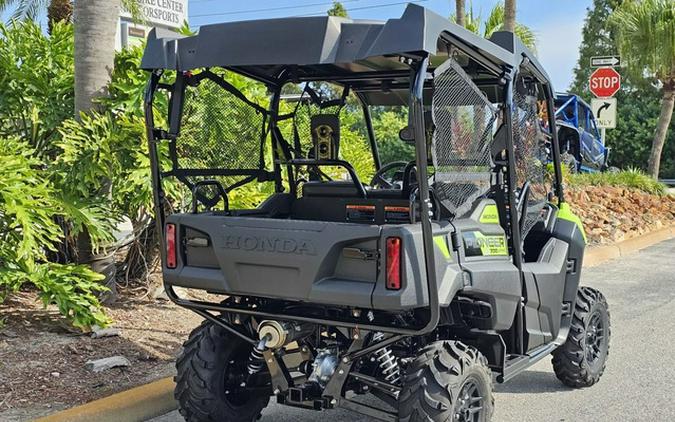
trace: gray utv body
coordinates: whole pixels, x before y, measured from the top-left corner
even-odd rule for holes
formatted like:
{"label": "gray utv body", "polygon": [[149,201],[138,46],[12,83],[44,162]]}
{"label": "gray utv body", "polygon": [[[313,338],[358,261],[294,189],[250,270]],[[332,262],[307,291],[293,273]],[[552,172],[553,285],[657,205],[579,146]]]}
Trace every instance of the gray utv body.
{"label": "gray utv body", "polygon": [[[405,336],[426,335],[446,324],[457,338],[468,338],[486,357],[499,382],[512,377],[563,343],[568,333],[577,292],[585,242],[582,229],[563,201],[557,133],[544,134],[539,128],[542,123],[529,108],[537,101],[545,102],[550,120],[542,124],[555,127],[552,86],[538,60],[510,33],[497,33],[488,41],[419,6],[409,5],[401,18],[380,22],[328,17],[276,19],[202,26],[198,35],[186,37],[156,29],[150,34],[141,67],[152,72],[145,103],[158,225],[162,238],[163,278],[171,299],[251,341],[256,341],[216,313],[315,323],[350,330],[372,330],[391,334],[390,343]],[[345,165],[337,156],[322,162],[300,153],[299,128],[294,124],[295,138],[281,135],[279,103],[284,85],[309,83],[323,80],[342,87],[364,107],[365,125],[377,169],[381,167],[367,107],[397,104],[410,109],[411,142],[415,150],[416,181],[413,186],[385,189],[364,188],[353,172],[349,181],[287,183],[299,166]],[[190,91],[205,80],[218,86],[237,103],[254,109],[263,124],[254,132],[260,138],[236,140],[244,152],[236,163],[228,163],[228,152],[187,143],[182,113],[189,108]],[[444,122],[457,117],[454,107],[467,105],[466,114],[494,126],[471,154],[444,138],[454,129]],[[274,183],[274,192],[257,206],[245,209],[216,210],[243,183]],[[266,85],[270,102],[261,107],[213,72],[216,67]],[[169,213],[165,191],[169,180],[187,186],[194,202],[191,210]],[[401,238],[400,288],[391,290],[387,284],[387,240],[391,238]],[[179,298],[172,289],[175,285],[222,295],[224,302]],[[540,165],[531,165],[541,137],[553,137],[552,148],[540,162],[555,162],[551,175]],[[159,92],[167,92],[166,123],[160,126],[156,117]],[[234,183],[221,182],[214,197],[199,192],[217,178]],[[199,166],[198,154],[223,165]],[[169,246],[165,229],[170,224],[176,241]],[[390,322],[395,315],[410,317],[411,323]],[[175,255],[167,266],[167,250]],[[452,95],[463,91],[465,100]]]}

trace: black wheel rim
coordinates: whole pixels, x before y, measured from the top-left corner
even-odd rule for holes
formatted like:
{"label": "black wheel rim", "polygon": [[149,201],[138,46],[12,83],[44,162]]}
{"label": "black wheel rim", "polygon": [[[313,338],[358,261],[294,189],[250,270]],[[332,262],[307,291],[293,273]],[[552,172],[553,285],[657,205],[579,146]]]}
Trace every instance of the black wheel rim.
{"label": "black wheel rim", "polygon": [[265,390],[269,389],[269,374],[265,368],[258,373],[253,375],[249,375],[247,370],[248,358],[250,354],[250,345],[246,344],[242,344],[232,353],[226,366],[223,374],[225,399],[232,408],[240,408],[245,406],[250,402],[258,397]]}
{"label": "black wheel rim", "polygon": [[601,362],[605,352],[606,328],[602,313],[596,310],[591,316],[586,330],[585,349],[585,356],[588,363],[592,366],[596,366]]}
{"label": "black wheel rim", "polygon": [[472,378],[468,378],[463,384],[457,397],[457,401],[455,408],[454,421],[463,422],[481,422],[484,411],[484,398],[479,383]]}

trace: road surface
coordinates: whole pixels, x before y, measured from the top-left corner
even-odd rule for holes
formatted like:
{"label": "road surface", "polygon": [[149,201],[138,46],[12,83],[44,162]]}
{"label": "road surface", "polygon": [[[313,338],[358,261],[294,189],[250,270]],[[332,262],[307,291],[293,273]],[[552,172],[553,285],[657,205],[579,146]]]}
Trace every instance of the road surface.
{"label": "road surface", "polygon": [[[610,305],[612,332],[610,355],[604,376],[596,386],[582,390],[572,390],[562,385],[553,374],[548,357],[507,384],[496,386],[496,409],[493,421],[517,422],[532,421],[540,422],[583,421],[675,421],[675,271],[675,238],[651,247],[630,257],[606,263],[598,267],[585,269],[582,283],[604,291]],[[272,404],[263,413],[262,422],[303,422],[320,421],[325,422],[372,421],[359,415],[341,410],[318,413]],[[151,422],[178,422],[183,421],[176,411],[153,420]]]}

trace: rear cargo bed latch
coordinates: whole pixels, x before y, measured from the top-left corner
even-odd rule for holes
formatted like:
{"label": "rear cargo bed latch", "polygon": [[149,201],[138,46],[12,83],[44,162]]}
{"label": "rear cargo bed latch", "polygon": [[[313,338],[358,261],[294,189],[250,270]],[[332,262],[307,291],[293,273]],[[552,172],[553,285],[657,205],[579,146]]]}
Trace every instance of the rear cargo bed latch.
{"label": "rear cargo bed latch", "polygon": [[343,248],[343,256],[346,258],[366,260],[378,260],[378,251],[373,249],[364,249],[351,247]]}

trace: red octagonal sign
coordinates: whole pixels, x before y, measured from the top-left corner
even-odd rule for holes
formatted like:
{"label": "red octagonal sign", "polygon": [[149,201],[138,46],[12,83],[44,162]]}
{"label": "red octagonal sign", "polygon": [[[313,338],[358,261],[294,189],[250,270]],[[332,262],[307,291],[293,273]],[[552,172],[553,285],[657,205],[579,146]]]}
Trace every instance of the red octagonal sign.
{"label": "red octagonal sign", "polygon": [[621,81],[620,74],[612,68],[606,67],[608,68],[600,68],[594,71],[590,77],[589,82],[589,90],[597,97],[611,97],[620,89]]}

